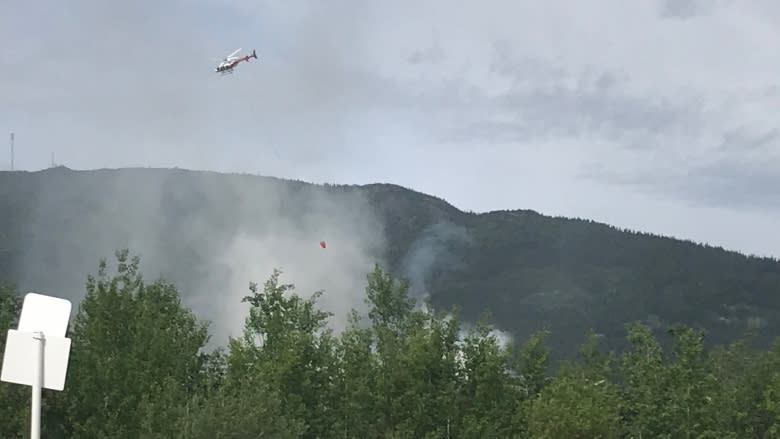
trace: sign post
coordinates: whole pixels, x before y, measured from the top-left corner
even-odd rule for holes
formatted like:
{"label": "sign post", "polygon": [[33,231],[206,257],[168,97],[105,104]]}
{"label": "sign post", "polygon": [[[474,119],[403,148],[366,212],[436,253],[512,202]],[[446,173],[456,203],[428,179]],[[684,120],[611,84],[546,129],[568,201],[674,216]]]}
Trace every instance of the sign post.
{"label": "sign post", "polygon": [[17,330],[9,328],[0,376],[0,381],[32,386],[31,415],[31,439],[40,439],[41,401],[42,388],[63,391],[71,344],[71,340],[65,336],[72,306],[69,300],[29,292],[25,297]]}

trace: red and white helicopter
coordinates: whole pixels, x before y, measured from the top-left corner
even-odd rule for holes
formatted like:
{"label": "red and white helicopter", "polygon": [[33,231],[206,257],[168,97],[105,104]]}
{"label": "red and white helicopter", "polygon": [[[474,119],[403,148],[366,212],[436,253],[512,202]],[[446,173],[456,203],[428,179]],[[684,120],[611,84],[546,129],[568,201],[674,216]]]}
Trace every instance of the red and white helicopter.
{"label": "red and white helicopter", "polygon": [[254,49],[251,54],[240,57],[235,56],[241,49],[241,47],[229,55],[222,60],[219,65],[215,68],[215,72],[219,73],[222,75],[228,74],[232,74],[234,69],[240,62],[245,61],[249,61],[250,58],[258,59]]}

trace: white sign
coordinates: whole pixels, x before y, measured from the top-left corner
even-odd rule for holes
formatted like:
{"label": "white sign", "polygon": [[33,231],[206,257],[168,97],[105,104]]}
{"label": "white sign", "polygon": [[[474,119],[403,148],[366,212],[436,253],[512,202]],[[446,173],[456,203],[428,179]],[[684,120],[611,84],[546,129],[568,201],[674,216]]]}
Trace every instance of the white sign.
{"label": "white sign", "polygon": [[46,337],[56,336],[65,337],[72,306],[70,300],[34,293],[28,293],[25,296],[17,330],[22,331],[34,332],[38,331],[43,332]]}
{"label": "white sign", "polygon": [[65,336],[72,306],[69,300],[29,292],[25,297],[21,312],[18,330],[9,329],[0,376],[0,381],[28,385],[32,387],[30,439],[40,439],[41,402],[42,388],[57,390],[63,390],[69,357],[71,340]]}
{"label": "white sign", "polygon": [[[10,329],[8,333],[3,360],[3,366],[0,381],[33,386],[36,378],[34,365],[37,361],[39,349],[35,339],[35,333]],[[46,335],[44,340],[43,371],[42,387],[53,390],[62,391],[64,387],[71,344],[71,340],[67,337]]]}
{"label": "white sign", "polygon": [[[35,366],[41,364],[43,372],[41,386],[55,390],[63,390],[69,357],[71,340],[65,337],[72,307],[70,300],[34,293],[27,293],[24,299],[17,330],[9,329],[0,376],[1,381],[33,386],[37,386]],[[43,341],[39,340],[37,333],[43,333]],[[41,363],[38,362],[40,353],[42,353]],[[43,342],[43,349],[39,344]]]}

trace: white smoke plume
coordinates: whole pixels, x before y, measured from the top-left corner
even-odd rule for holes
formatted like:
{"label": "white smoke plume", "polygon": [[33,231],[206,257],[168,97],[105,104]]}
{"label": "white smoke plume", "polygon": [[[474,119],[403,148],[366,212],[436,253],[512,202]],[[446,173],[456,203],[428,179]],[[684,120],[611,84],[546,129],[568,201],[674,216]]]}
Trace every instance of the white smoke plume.
{"label": "white smoke plume", "polygon": [[460,267],[461,263],[451,250],[451,246],[469,244],[474,242],[466,227],[448,222],[438,222],[425,228],[418,239],[413,243],[402,261],[401,269],[404,276],[410,280],[410,293],[420,299],[425,300],[429,295],[428,291],[430,278],[435,270],[447,270]]}
{"label": "white smoke plume", "polygon": [[[19,286],[24,290],[35,290],[71,299],[77,305],[82,297],[87,274],[96,273],[98,261],[104,258],[112,263],[114,251],[123,247],[141,256],[141,269],[148,282],[162,276],[179,288],[184,302],[202,319],[210,320],[214,344],[225,344],[228,335],[240,335],[249,304],[241,303],[251,282],[263,283],[277,267],[283,272],[281,282],[295,284],[297,293],[306,298],[318,290],[325,290],[319,302],[322,309],[336,314],[330,323],[336,331],[344,327],[346,314],[353,308],[362,310],[366,275],[380,259],[384,246],[383,226],[364,197],[352,187],[325,187],[260,177],[174,170],[132,170],[76,172],[63,169],[54,169],[34,174],[33,211],[24,213],[28,219],[22,239],[24,245]],[[327,249],[320,248],[319,241],[327,241]]]}

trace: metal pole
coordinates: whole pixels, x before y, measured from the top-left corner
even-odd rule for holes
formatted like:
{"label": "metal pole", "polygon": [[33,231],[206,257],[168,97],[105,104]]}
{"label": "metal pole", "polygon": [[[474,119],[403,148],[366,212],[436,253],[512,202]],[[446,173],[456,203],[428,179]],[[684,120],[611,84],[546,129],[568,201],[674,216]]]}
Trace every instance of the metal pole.
{"label": "metal pole", "polygon": [[14,171],[14,134],[13,131],[10,135],[10,144],[11,162],[11,171]]}
{"label": "metal pole", "polygon": [[43,382],[44,352],[45,335],[41,332],[36,332],[33,337],[37,342],[36,357],[34,367],[34,379],[32,389],[31,420],[31,439],[40,439],[41,402],[41,398]]}

